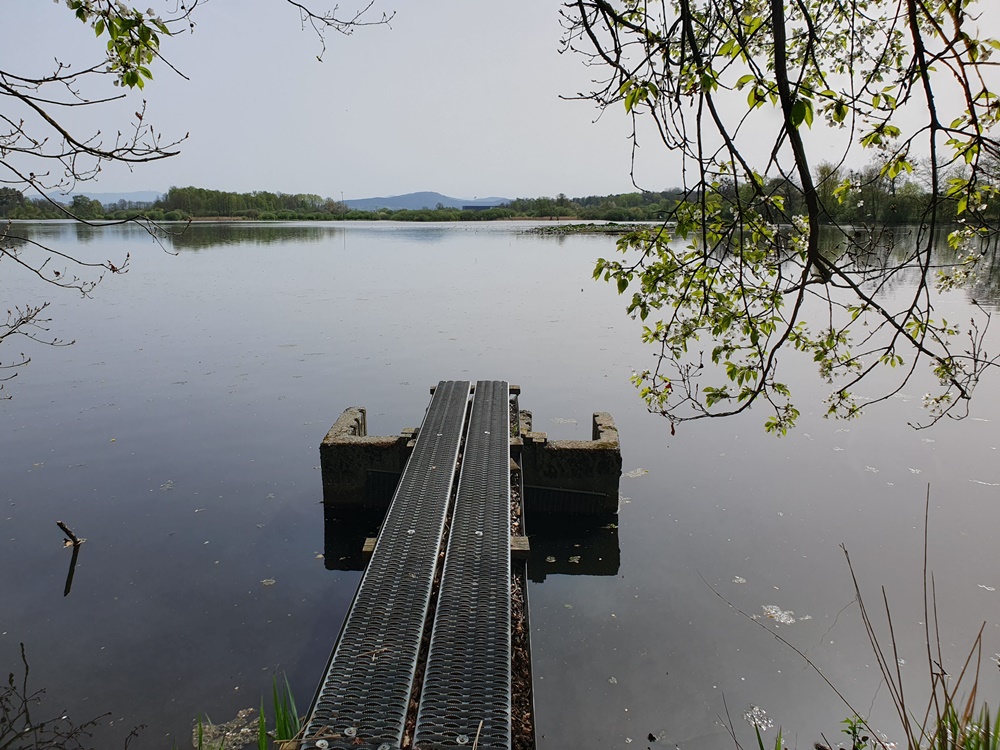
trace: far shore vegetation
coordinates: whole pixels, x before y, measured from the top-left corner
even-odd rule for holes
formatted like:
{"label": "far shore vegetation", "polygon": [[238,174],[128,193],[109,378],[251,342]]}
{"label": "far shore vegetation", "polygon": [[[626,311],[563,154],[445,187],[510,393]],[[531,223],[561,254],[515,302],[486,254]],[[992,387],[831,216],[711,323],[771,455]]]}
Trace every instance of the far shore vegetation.
{"label": "far shore vegetation", "polygon": [[[519,198],[495,207],[453,208],[439,204],[434,209],[364,210],[351,209],[342,202],[312,194],[289,194],[265,191],[238,193],[191,187],[172,187],[155,202],[120,201],[106,204],[79,194],[64,204],[45,198],[29,198],[13,188],[0,187],[0,218],[35,220],[77,218],[85,220],[120,220],[140,217],[155,221],[180,221],[204,219],[274,221],[478,221],[524,219],[575,219],[587,221],[642,222],[659,221],[673,212],[679,202],[697,200],[697,196],[678,189],[571,198],[561,193],[556,197]],[[931,194],[918,178],[892,179],[880,176],[877,169],[839,175],[831,165],[821,165],[824,186],[829,186],[828,221],[851,224],[919,224],[931,201]],[[792,181],[774,178],[766,186],[767,193],[783,199],[784,216],[805,212],[801,189]],[[833,195],[834,188],[841,183],[852,184],[851,201],[838,202]],[[737,206],[740,197],[734,188],[728,198]],[[780,216],[775,215],[775,223],[781,223]]]}

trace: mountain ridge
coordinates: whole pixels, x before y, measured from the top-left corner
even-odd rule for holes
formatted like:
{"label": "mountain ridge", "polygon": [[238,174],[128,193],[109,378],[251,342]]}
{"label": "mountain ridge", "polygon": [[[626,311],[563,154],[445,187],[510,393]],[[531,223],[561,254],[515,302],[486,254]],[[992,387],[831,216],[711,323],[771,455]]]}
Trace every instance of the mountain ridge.
{"label": "mountain ridge", "polygon": [[358,199],[350,199],[342,201],[348,208],[366,211],[373,211],[383,208],[393,210],[408,209],[412,210],[433,209],[440,204],[447,208],[456,208],[460,209],[465,206],[474,206],[491,207],[511,202],[509,198],[495,197],[468,199],[463,199],[447,196],[437,192],[421,191],[401,195]]}
{"label": "mountain ridge", "polygon": [[[466,206],[492,207],[508,203],[512,199],[494,196],[483,198],[465,199],[457,198],[432,191],[421,191],[398,195],[344,200],[343,203],[350,209],[366,211],[375,211],[381,209],[397,210],[406,209],[412,210],[433,209],[440,204],[447,208],[455,208],[460,209]],[[74,191],[68,194],[54,193],[48,197],[62,203],[70,203],[76,195],[82,195],[106,205],[121,201],[153,203],[166,193],[155,191],[105,192]]]}

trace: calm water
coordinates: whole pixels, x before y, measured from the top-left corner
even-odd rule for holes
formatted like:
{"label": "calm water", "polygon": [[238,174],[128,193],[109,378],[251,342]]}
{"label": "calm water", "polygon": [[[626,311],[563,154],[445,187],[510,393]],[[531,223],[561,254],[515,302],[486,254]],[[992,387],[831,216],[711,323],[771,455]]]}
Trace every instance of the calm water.
{"label": "calm water", "polygon": [[[985,621],[985,658],[1000,652],[1000,547],[995,543],[1000,501],[1000,375],[981,384],[972,419],[917,433],[905,424],[920,417],[920,381],[857,423],[821,420],[818,388],[807,379],[798,387],[801,425],[785,440],[764,436],[761,411],[728,421],[685,425],[672,438],[666,420],[646,414],[627,377],[650,359],[614,290],[590,280],[593,258],[612,253],[612,239],[589,237],[551,238],[521,234],[519,226],[197,225],[163,252],[139,231],[51,224],[19,226],[66,252],[115,261],[132,251],[131,272],[105,281],[91,299],[42,289],[5,270],[5,303],[51,298],[52,333],[78,341],[72,348],[27,348],[34,361],[8,386],[12,401],[0,403],[0,672],[16,668],[18,643],[26,643],[34,686],[46,688],[50,714],[66,708],[76,721],[111,711],[94,744],[118,748],[133,725],[148,725],[133,748],[185,747],[196,713],[224,722],[269,692],[272,674],[286,672],[301,704],[311,697],[360,575],[325,566],[318,444],[343,407],[366,405],[373,435],[419,425],[431,385],[444,378],[504,378],[522,386],[521,404],[553,438],[589,437],[591,411],[611,410],[621,430],[625,468],[618,530],[604,530],[600,548],[571,539],[549,544],[556,563],[535,560],[530,595],[538,733],[541,748],[645,748],[650,733],[665,747],[731,748],[720,719],[728,707],[739,733],[749,732],[740,716],[753,702],[784,727],[789,746],[809,747],[822,731],[834,742],[847,710],[802,660],[770,635],[776,631],[809,655],[858,709],[898,737],[861,625],[840,543],[847,545],[874,610],[883,584],[892,605],[905,676],[921,681],[923,637],[920,575],[924,496],[931,483],[931,552],[946,659],[956,660]],[[86,537],[70,595],[62,596],[69,561],[56,520]],[[750,622],[727,607],[712,588],[752,616],[770,605],[795,613],[796,623]],[[969,304],[960,293],[939,301],[949,318],[968,318]],[[997,696],[998,670],[984,658],[983,695]]]}

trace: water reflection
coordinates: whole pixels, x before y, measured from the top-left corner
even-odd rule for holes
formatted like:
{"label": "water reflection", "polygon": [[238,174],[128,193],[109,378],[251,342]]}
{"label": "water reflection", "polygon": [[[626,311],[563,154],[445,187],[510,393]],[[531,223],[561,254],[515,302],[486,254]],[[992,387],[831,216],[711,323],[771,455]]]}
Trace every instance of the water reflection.
{"label": "water reflection", "polygon": [[359,509],[352,511],[347,511],[324,504],[323,508],[324,528],[324,565],[327,570],[350,571],[363,571],[367,563],[363,550],[366,539],[376,538],[386,515],[383,510],[371,510]]}
{"label": "water reflection", "polygon": [[530,516],[525,520],[530,540],[530,555],[528,563],[528,577],[532,582],[542,583],[551,575],[596,576],[616,576],[621,566],[621,554],[618,532],[618,513],[586,518],[546,514]]}
{"label": "water reflection", "polygon": [[80,548],[80,544],[72,544],[72,554],[62,596],[67,597],[71,591],[74,577],[78,562]]}
{"label": "water reflection", "polygon": [[[539,513],[528,515],[526,522],[530,543],[530,555],[528,561],[528,577],[532,582],[541,583],[553,575],[592,576],[616,576],[621,566],[621,554],[618,532],[619,514],[580,516]],[[328,571],[363,571],[368,562],[363,550],[366,540],[377,538],[385,516],[385,509],[340,510],[324,503],[324,565]]]}
{"label": "water reflection", "polygon": [[328,224],[282,224],[247,222],[199,222],[189,225],[164,225],[169,233],[164,238],[174,250],[202,250],[218,246],[235,245],[267,246],[291,242],[316,244],[339,236],[343,230]]}
{"label": "water reflection", "polygon": [[[52,702],[81,719],[108,710],[117,718],[93,738],[96,747],[121,747],[131,726],[149,724],[134,750],[187,746],[194,715],[232,716],[270,690],[270,675],[284,671],[303,702],[314,690],[358,583],[360,541],[377,531],[378,521],[359,521],[355,530],[320,517],[321,484],[316,448],[344,404],[378,404],[369,417],[372,434],[393,434],[414,422],[413,405],[426,403],[425,385],[446,377],[506,377],[530,391],[537,420],[609,410],[620,429],[625,467],[647,467],[648,473],[625,478],[619,519],[579,532],[529,515],[534,583],[529,586],[537,722],[541,749],[642,747],[649,733],[689,750],[728,750],[733,742],[717,724],[725,696],[736,720],[747,704],[761,705],[803,746],[839,729],[845,708],[767,632],[731,612],[702,579],[801,647],[863,710],[884,693],[855,607],[840,611],[854,594],[839,545],[845,541],[872,597],[884,586],[891,598],[904,672],[914,673],[926,648],[921,594],[923,498],[932,482],[930,553],[940,605],[947,663],[985,620],[989,655],[1000,631],[1000,545],[996,544],[1000,404],[995,377],[983,378],[974,420],[914,433],[905,424],[920,417],[921,381],[850,426],[823,419],[812,362],[789,362],[804,407],[799,429],[780,441],[762,434],[760,413],[676,430],[646,411],[627,377],[651,356],[614,289],[590,282],[594,258],[615,253],[613,237],[534,237],[508,224],[472,227],[266,226],[288,242],[232,244],[172,255],[159,251],[140,227],[95,228],[86,251],[100,260],[133,251],[131,273],[102,284],[93,299],[51,293],[56,333],[79,340],[74,347],[32,349],[33,361],[0,408],[0,591],[0,668],[14,665],[22,639],[33,654],[32,674]],[[92,537],[69,596],[62,596],[69,557],[51,528],[55,518],[70,518]],[[67,252],[83,251],[71,223],[14,226]],[[762,615],[763,604],[814,616],[789,627]],[[588,424],[551,423],[551,439],[589,439]],[[972,309],[958,292],[944,299],[949,319],[967,319]],[[39,291],[13,273],[6,293],[12,301]],[[995,263],[975,299],[998,300]],[[983,669],[982,694],[997,694],[1000,672]],[[876,702],[871,713],[883,728],[895,714]],[[216,226],[193,226],[192,235],[217,233]],[[252,226],[222,228],[235,238]]]}

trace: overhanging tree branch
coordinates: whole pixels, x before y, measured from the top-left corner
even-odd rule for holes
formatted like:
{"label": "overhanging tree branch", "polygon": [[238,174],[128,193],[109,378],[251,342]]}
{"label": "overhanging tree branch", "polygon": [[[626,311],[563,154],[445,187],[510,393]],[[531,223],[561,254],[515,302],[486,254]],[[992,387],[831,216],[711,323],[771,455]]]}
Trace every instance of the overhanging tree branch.
{"label": "overhanging tree branch", "polygon": [[[43,210],[90,224],[86,215],[53,199],[53,191],[71,192],[80,182],[94,180],[108,164],[122,164],[129,168],[175,156],[188,136],[164,137],[147,119],[146,100],[139,100],[124,124],[113,107],[143,91],[153,77],[153,67],[163,65],[174,74],[184,76],[163,53],[162,43],[178,33],[194,29],[196,11],[205,0],[156,0],[148,10],[117,0],[65,0],[69,11],[92,32],[99,45],[87,65],[57,59],[47,74],[0,69],[0,217],[32,218]],[[89,294],[107,273],[120,274],[127,270],[129,256],[102,262],[87,262],[14,233],[10,224],[0,226],[0,269],[29,274],[47,285]],[[346,13],[317,1],[284,0],[316,34],[325,51],[325,35],[331,30],[345,35],[360,27],[389,24],[392,14],[373,17],[374,0]],[[8,301],[6,323],[0,317],[0,345],[19,337],[42,343],[61,344],[66,342],[47,336],[47,321],[40,316],[49,303]],[[107,114],[106,131],[82,129],[75,115],[81,108]],[[10,370],[30,361],[23,354],[13,358],[0,356],[0,383],[14,375]],[[139,214],[125,221],[141,224],[155,240],[163,230]]]}
{"label": "overhanging tree branch", "polygon": [[[940,389],[924,398],[931,419],[960,415],[983,371],[996,363],[982,347],[988,316],[964,332],[934,314],[935,291],[973,283],[997,226],[1000,175],[989,173],[990,159],[1000,160],[992,130],[999,114],[991,56],[1000,44],[969,24],[981,2],[942,0],[691,0],[575,0],[564,7],[565,46],[584,55],[587,65],[609,72],[587,96],[603,109],[621,105],[636,124],[648,117],[664,146],[679,155],[684,194],[657,232],[638,231],[618,242],[624,259],[598,259],[595,276],[615,281],[620,293],[631,293],[627,312],[646,321],[644,339],[659,346],[657,365],[632,377],[650,408],[676,421],[738,414],[761,400],[770,405],[766,429],[783,435],[799,413],[779,373],[779,362],[794,350],[811,357],[833,389],[826,402],[829,416],[852,417],[899,390],[925,360]],[[924,200],[912,242],[878,218],[862,227],[838,222],[839,206],[849,200],[881,217],[880,195],[895,198],[898,191]],[[814,165],[810,156],[817,126],[843,149],[835,162]],[[922,149],[930,178],[927,194],[908,181]],[[938,101],[948,88],[964,104],[941,118]],[[870,391],[874,373],[896,371],[900,378]],[[938,228],[948,220],[959,220],[942,248]],[[824,299],[826,316],[816,316],[809,299]],[[904,284],[913,290],[890,300],[887,295]],[[960,337],[972,340],[963,351]]]}

